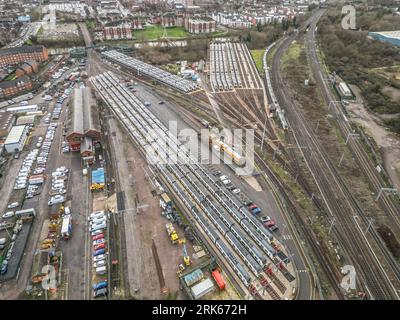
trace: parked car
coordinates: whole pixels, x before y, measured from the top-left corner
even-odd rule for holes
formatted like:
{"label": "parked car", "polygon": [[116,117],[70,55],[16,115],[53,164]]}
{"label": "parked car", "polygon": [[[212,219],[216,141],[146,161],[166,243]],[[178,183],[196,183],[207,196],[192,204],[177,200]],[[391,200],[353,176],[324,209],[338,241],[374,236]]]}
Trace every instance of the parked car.
{"label": "parked car", "polygon": [[92,237],[93,242],[94,241],[96,240],[103,239],[104,238],[104,234],[102,233],[100,233]]}
{"label": "parked car", "polygon": [[92,231],[91,234],[93,236],[100,234],[104,233],[103,232],[103,229],[99,228],[100,229],[90,230]]}
{"label": "parked car", "polygon": [[249,204],[248,207],[250,210],[257,208],[257,204],[256,206],[253,202],[250,206]]}
{"label": "parked car", "polygon": [[95,291],[93,296],[94,298],[105,297],[107,296],[108,292],[107,288],[103,288]]}
{"label": "parked car", "polygon": [[97,218],[90,221],[90,225],[95,226],[93,225],[99,224],[106,223],[106,217],[104,216]]}
{"label": "parked car", "polygon": [[232,191],[233,194],[239,194],[241,190],[238,188],[234,188]]}
{"label": "parked car", "polygon": [[15,208],[19,206],[19,203],[18,202],[14,202],[10,204],[9,204],[7,208],[10,209],[11,209]]}
{"label": "parked car", "polygon": [[93,285],[93,289],[96,291],[97,290],[102,289],[107,287],[108,283],[107,281],[103,281],[101,282],[100,282],[96,284]]}
{"label": "parked car", "polygon": [[96,250],[105,249],[105,243],[101,243],[97,245],[95,245],[93,249]]}
{"label": "parked car", "polygon": [[93,253],[94,258],[95,256],[104,255],[105,253],[105,249],[99,249],[101,250],[95,250]]}
{"label": "parked car", "polygon": [[93,267],[96,268],[103,266],[107,265],[106,264],[106,260],[101,260],[97,262],[95,262],[93,263]]}
{"label": "parked car", "polygon": [[65,201],[65,197],[61,195],[56,195],[52,197],[51,197],[49,201],[48,200],[48,204],[49,206],[54,204],[61,203]]}
{"label": "parked car", "polygon": [[94,231],[102,229],[106,229],[107,227],[106,223],[104,222],[105,223],[95,224],[90,226],[90,232],[94,232]]}
{"label": "parked car", "polygon": [[98,255],[94,257],[93,258],[93,262],[98,262],[98,261],[106,259],[106,255],[104,254],[100,254],[102,255]]}
{"label": "parked car", "polygon": [[10,211],[6,212],[6,213],[2,215],[2,218],[6,219],[9,218],[13,217],[15,213],[13,212],[15,211]]}
{"label": "parked car", "polygon": [[93,241],[93,246],[100,244],[105,242],[104,238],[101,238]]}

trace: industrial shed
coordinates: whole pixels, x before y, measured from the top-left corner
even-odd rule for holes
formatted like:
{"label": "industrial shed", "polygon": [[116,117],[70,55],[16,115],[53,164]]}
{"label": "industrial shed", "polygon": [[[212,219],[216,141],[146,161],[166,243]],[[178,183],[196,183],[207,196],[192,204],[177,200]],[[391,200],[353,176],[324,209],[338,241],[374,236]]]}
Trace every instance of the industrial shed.
{"label": "industrial shed", "polygon": [[27,138],[28,128],[27,126],[23,125],[21,126],[13,126],[5,141],[4,146],[7,152],[10,153],[20,152],[23,148]]}
{"label": "industrial shed", "polygon": [[25,116],[21,116],[17,118],[16,125],[26,125],[33,124],[35,120],[35,115],[29,115]]}
{"label": "industrial shed", "polygon": [[2,137],[6,137],[9,133],[12,127],[14,119],[14,117],[13,113],[5,111],[6,112],[0,112],[0,138]]}
{"label": "industrial shed", "polygon": [[66,138],[70,147],[71,151],[80,151],[82,156],[86,160],[94,157],[94,143],[102,138],[99,128],[99,117],[97,111],[93,105],[94,101],[91,96],[90,88],[82,87],[80,88],[75,88],[74,91],[73,105],[70,109],[69,117],[70,121],[68,126],[69,128]]}

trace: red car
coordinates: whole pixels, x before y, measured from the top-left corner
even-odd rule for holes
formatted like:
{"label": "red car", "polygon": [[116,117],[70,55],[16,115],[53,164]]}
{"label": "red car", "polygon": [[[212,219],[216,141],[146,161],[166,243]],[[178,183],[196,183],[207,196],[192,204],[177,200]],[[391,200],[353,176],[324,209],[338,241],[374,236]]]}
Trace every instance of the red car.
{"label": "red car", "polygon": [[247,207],[251,210],[257,208],[257,205],[255,204],[251,204],[251,205]]}
{"label": "red car", "polygon": [[95,250],[93,251],[96,251],[100,249],[105,249],[105,243],[100,243],[102,244],[95,245],[93,249]]}
{"label": "red car", "polygon": [[96,240],[103,239],[104,238],[104,234],[102,233],[97,235],[96,235],[92,237],[93,242],[94,241]]}

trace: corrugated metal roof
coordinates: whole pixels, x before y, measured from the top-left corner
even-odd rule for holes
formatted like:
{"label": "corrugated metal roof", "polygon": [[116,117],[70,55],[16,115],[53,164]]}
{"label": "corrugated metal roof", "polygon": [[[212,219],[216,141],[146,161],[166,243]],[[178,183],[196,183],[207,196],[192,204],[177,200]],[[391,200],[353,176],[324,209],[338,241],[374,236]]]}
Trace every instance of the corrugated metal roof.
{"label": "corrugated metal roof", "polygon": [[83,93],[82,88],[75,88],[74,91],[74,108],[73,112],[74,116],[73,117],[73,131],[77,133],[82,133],[83,135],[83,115],[84,117],[83,110]]}
{"label": "corrugated metal roof", "polygon": [[372,34],[376,34],[383,35],[383,36],[395,39],[399,39],[400,41],[400,31],[385,31],[381,32],[371,32]]}
{"label": "corrugated metal roof", "polygon": [[22,126],[13,126],[7,137],[6,142],[5,140],[5,145],[10,144],[17,143],[19,142],[22,135],[24,134],[26,126],[24,125],[20,125]]}
{"label": "corrugated metal roof", "polygon": [[214,285],[212,281],[208,278],[207,279],[191,287],[192,293],[195,299],[197,299],[201,297],[214,289]]}

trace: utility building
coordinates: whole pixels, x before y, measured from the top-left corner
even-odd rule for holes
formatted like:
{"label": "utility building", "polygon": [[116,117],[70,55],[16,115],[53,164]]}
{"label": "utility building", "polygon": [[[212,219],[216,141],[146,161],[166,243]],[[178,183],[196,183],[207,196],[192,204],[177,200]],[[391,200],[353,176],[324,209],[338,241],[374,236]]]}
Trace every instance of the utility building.
{"label": "utility building", "polygon": [[9,153],[13,153],[22,151],[23,148],[27,139],[28,127],[24,125],[20,126],[15,126],[13,127],[8,135],[6,140],[4,144],[5,150]]}
{"label": "utility building", "polygon": [[72,112],[69,117],[72,121],[66,139],[72,152],[80,152],[83,160],[89,163],[92,163],[94,159],[95,151],[94,147],[95,143],[101,139],[101,134],[99,128],[99,118],[97,113],[93,109],[93,100],[91,96],[90,88],[74,88],[74,98]]}

